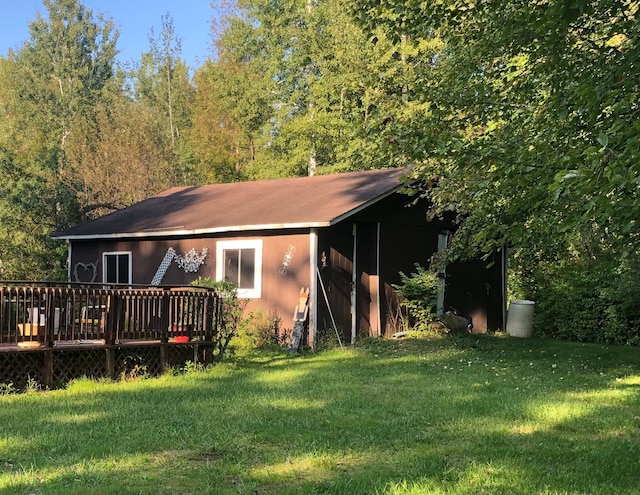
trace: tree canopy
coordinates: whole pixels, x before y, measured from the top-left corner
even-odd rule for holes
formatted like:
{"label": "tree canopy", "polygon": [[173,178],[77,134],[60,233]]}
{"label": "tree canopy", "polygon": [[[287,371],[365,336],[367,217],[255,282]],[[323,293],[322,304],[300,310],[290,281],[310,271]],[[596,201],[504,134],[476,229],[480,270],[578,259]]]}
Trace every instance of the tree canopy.
{"label": "tree canopy", "polygon": [[11,52],[0,66],[2,90],[0,149],[3,178],[3,201],[0,205],[2,249],[0,255],[6,273],[25,277],[54,276],[64,268],[61,259],[62,248],[53,244],[49,238],[51,232],[80,221],[79,210],[74,191],[75,185],[65,180],[71,166],[65,151],[70,139],[83,132],[83,127],[95,124],[95,105],[104,98],[114,76],[115,43],[118,35],[111,22],[94,19],[91,11],[74,0],[43,0],[48,12],[48,20],[40,16],[28,26],[32,37],[18,52]]}
{"label": "tree canopy", "polygon": [[429,66],[410,94],[406,105],[392,115],[402,139],[397,140],[402,153],[416,165],[416,175],[437,186],[427,191],[442,211],[454,206],[465,215],[462,244],[468,249],[470,242],[485,252],[504,243],[552,258],[569,247],[610,248],[619,252],[637,253],[640,174],[640,102],[640,60],[638,3],[626,0],[576,1],[551,0],[538,2],[506,0],[483,2],[452,0],[429,2],[356,0],[353,14],[372,36],[381,25],[398,46],[440,40],[443,44],[431,60],[422,60]]}

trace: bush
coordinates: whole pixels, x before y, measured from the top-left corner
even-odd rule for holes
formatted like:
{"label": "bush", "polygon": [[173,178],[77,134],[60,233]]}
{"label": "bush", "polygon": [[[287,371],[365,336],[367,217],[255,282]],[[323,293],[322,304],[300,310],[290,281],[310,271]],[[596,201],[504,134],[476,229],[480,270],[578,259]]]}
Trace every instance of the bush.
{"label": "bush", "polygon": [[324,351],[339,348],[343,348],[343,338],[337,334],[335,329],[331,326],[320,327],[316,336],[315,349],[317,351]]}
{"label": "bush", "polygon": [[247,302],[238,298],[236,289],[230,281],[215,281],[208,277],[199,277],[192,282],[191,286],[210,288],[216,289],[221,298],[222,309],[218,323],[218,333],[214,338],[216,339],[211,358],[212,362],[218,362],[222,360],[232,339],[237,336]]}
{"label": "bush", "polygon": [[250,312],[248,317],[243,320],[239,334],[239,338],[243,340],[245,347],[260,349],[267,349],[286,344],[286,334],[281,329],[281,319],[275,311],[267,313],[261,310]]}
{"label": "bush", "polygon": [[628,261],[607,260],[588,266],[575,262],[547,268],[538,278],[538,288],[533,294],[536,304],[536,315],[534,319],[534,330],[539,334],[574,341],[639,345],[640,339],[640,269]]}
{"label": "bush", "polygon": [[401,284],[392,284],[392,286],[397,292],[400,297],[400,306],[406,309],[409,320],[409,327],[415,330],[423,331],[428,330],[434,315],[437,301],[438,287],[437,277],[436,273],[429,271],[417,263],[415,265],[416,271],[412,273],[408,276],[400,271]]}

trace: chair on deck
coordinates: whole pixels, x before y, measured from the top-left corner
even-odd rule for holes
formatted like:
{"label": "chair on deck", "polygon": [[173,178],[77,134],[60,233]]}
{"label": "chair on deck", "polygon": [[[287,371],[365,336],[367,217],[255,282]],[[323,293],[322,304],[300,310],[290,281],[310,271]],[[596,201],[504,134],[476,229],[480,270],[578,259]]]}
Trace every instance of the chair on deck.
{"label": "chair on deck", "polygon": [[80,325],[80,335],[88,339],[94,331],[98,330],[100,334],[104,333],[106,326],[106,316],[108,308],[107,305],[98,305],[96,306],[90,305],[81,307],[80,319],[75,322]]}

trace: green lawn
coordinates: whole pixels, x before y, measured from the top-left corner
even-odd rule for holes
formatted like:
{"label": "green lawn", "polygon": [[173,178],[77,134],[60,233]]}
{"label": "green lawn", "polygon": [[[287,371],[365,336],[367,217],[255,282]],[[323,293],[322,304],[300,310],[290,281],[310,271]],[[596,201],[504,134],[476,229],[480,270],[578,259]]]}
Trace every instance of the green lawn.
{"label": "green lawn", "polygon": [[502,336],[471,336],[460,338],[439,337],[368,341],[343,351],[339,349],[313,354],[290,355],[286,351],[236,357],[206,371],[120,383],[74,382],[65,390],[0,396],[0,494],[278,494],[409,494],[445,493],[536,494],[640,494],[640,352],[639,348],[581,344],[535,339],[519,339]]}

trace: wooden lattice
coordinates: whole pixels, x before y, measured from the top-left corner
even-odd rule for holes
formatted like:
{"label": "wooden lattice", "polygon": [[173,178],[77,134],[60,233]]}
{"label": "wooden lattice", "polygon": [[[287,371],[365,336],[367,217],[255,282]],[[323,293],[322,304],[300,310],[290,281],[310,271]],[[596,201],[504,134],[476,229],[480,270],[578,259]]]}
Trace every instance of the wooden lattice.
{"label": "wooden lattice", "polygon": [[85,350],[66,350],[53,353],[53,385],[62,384],[66,383],[73,379],[82,377],[93,378],[100,378],[107,377],[107,371],[105,355],[105,351],[100,349],[87,349]]}
{"label": "wooden lattice", "polygon": [[162,371],[162,364],[160,356],[160,347],[134,347],[120,348],[116,354],[116,359],[115,370],[116,376],[132,377],[144,375],[158,376]]}
{"label": "wooden lattice", "polygon": [[106,377],[114,379],[147,376],[159,376],[167,367],[182,367],[188,362],[207,364],[211,362],[213,347],[199,344],[173,345],[133,346],[54,350],[0,352],[0,384],[10,385],[17,389],[23,389],[32,384],[54,388],[62,386],[74,379],[82,377],[97,379]]}
{"label": "wooden lattice", "polygon": [[190,346],[180,346],[168,347],[166,351],[166,366],[171,367],[176,367],[184,365],[188,361],[194,362],[194,346],[188,345]]}
{"label": "wooden lattice", "polygon": [[43,384],[43,364],[44,354],[40,352],[17,352],[13,353],[0,353],[0,383],[7,385],[11,384],[17,389],[24,389],[30,382],[38,384]]}

